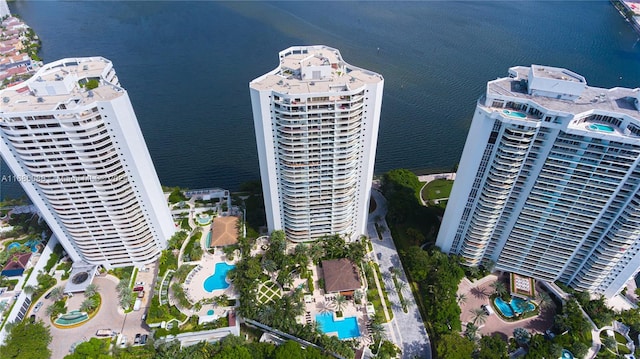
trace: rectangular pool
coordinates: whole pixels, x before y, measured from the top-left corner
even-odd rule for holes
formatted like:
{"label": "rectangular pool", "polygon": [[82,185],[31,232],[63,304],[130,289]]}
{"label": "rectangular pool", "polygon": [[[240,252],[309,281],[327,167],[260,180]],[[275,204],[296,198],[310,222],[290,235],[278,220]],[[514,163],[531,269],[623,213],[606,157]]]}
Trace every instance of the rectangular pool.
{"label": "rectangular pool", "polygon": [[326,313],[322,314],[316,314],[316,321],[319,323],[321,331],[325,333],[338,332],[338,339],[349,339],[359,337],[360,333],[356,317],[346,317],[342,320],[334,321],[332,313]]}

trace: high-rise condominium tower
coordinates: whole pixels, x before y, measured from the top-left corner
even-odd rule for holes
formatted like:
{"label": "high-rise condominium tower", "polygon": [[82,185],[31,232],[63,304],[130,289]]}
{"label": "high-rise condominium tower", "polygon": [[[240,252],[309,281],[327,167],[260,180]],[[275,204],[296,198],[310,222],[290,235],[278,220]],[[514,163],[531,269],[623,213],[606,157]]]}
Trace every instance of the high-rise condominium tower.
{"label": "high-rise condominium tower", "polygon": [[291,241],[308,241],[332,234],[341,234],[353,239],[365,233],[371,184],[373,174],[384,79],[381,75],[347,64],[336,49],[324,46],[301,46],[289,48],[279,53],[279,64],[276,69],[252,81],[250,89],[268,227],[270,231],[283,229]]}
{"label": "high-rise condominium tower", "polygon": [[19,85],[0,91],[0,152],[13,173],[73,260],[110,268],[151,262],[157,259],[167,240],[174,232],[173,223],[152,162],[127,93],[120,85],[111,62],[101,57],[63,59],[44,66],[30,79]]}
{"label": "high-rise condominium tower", "polygon": [[529,67],[514,67],[509,70],[509,77],[490,81],[485,95],[478,101],[456,179],[436,243],[443,251],[461,255],[468,264],[476,265],[489,260],[496,262],[496,269],[513,272],[548,281],[557,280],[574,288],[611,297],[639,270],[640,262],[640,91],[622,88],[603,89],[588,86],[584,77],[565,69],[533,65]]}

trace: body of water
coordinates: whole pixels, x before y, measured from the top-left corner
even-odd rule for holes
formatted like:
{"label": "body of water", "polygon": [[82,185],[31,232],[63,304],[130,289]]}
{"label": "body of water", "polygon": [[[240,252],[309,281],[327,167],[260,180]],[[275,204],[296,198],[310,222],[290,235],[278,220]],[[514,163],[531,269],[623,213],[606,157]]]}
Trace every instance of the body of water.
{"label": "body of water", "polygon": [[[46,63],[64,57],[101,55],[112,60],[121,83],[128,91],[162,184],[192,188],[218,186],[235,190],[241,182],[260,178],[248,86],[249,81],[276,67],[278,52],[292,45],[325,44],[339,49],[347,62],[382,74],[386,78],[376,161],[376,173],[395,168],[451,170],[459,160],[477,99],[483,94],[487,81],[506,75],[509,66],[539,64],[566,67],[586,77],[589,84],[604,87],[622,86],[634,88],[640,86],[640,45],[638,36],[609,3],[604,1],[524,2],[519,1],[413,2],[146,2],[118,1],[100,2],[18,1],[10,3],[12,12],[19,14],[44,41],[41,54]],[[5,193],[18,185],[5,183]]]}

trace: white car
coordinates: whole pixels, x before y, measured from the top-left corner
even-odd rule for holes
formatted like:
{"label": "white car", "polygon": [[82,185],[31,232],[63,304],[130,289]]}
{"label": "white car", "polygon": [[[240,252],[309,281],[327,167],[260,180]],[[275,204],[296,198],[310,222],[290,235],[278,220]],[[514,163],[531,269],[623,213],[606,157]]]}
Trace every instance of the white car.
{"label": "white car", "polygon": [[141,282],[143,281],[139,282],[135,282],[137,283],[134,285],[139,286],[144,286],[145,284],[145,282]]}
{"label": "white car", "polygon": [[33,312],[36,313],[38,312],[43,305],[43,302],[38,302],[35,306]]}

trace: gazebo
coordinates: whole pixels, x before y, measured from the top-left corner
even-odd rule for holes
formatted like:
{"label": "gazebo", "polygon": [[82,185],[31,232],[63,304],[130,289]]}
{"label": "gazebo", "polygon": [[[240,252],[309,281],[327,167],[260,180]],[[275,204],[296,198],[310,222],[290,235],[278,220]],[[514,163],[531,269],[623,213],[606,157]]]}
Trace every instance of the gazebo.
{"label": "gazebo", "polygon": [[358,270],[354,263],[348,259],[344,258],[339,259],[322,261],[322,266],[326,293],[339,293],[343,295],[353,295],[354,291],[362,286]]}

